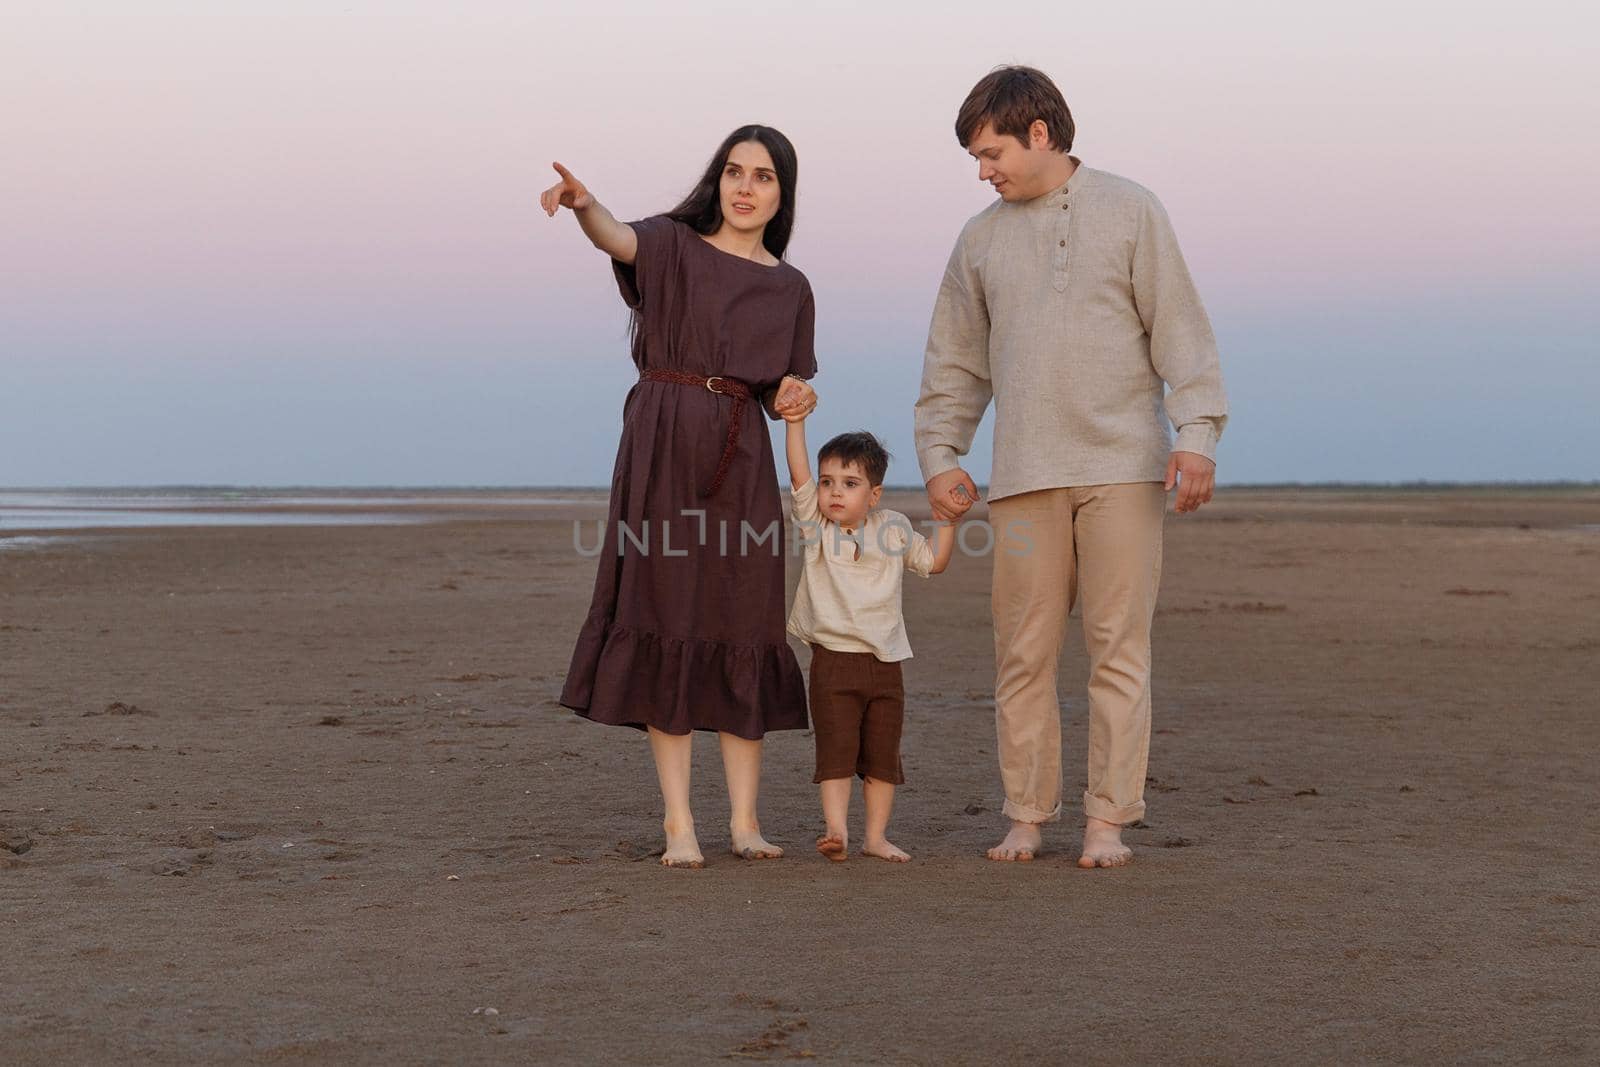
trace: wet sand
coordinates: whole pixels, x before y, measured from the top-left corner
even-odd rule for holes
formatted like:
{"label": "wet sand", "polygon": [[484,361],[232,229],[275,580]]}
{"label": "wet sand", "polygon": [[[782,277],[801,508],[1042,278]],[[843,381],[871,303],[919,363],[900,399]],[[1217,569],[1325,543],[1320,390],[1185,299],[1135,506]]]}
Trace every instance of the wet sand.
{"label": "wet sand", "polygon": [[[1170,516],[1156,640],[1156,706],[1146,823],[1128,833],[1137,861],[1123,871],[1078,871],[1076,803],[1032,865],[995,865],[981,855],[1003,832],[993,741],[987,559],[958,557],[946,575],[908,583],[906,775],[892,834],[914,863],[827,862],[810,847],[818,825],[806,735],[769,738],[762,808],[766,832],[791,855],[756,865],[726,855],[726,802],[713,738],[697,739],[695,794],[707,870],[665,871],[656,864],[660,805],[642,736],[581,721],[554,703],[594,573],[572,550],[572,517],[603,514],[596,506],[443,508],[422,525],[140,530],[0,553],[0,1060],[7,1062],[652,1062],[808,1058],[826,1062],[1593,1062],[1600,1054],[1592,993],[1600,982],[1600,822],[1593,800],[1600,713],[1600,492],[1340,492],[1228,491],[1198,516]],[[1085,661],[1074,625],[1062,669],[1068,803],[1082,791]],[[915,497],[895,494],[885,503],[918,515]]]}

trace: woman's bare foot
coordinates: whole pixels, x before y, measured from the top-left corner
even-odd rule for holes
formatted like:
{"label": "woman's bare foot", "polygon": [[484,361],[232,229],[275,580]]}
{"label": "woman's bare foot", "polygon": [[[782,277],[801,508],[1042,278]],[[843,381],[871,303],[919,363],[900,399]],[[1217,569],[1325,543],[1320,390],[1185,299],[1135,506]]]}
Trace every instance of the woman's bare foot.
{"label": "woman's bare foot", "polygon": [[1132,850],[1122,843],[1120,835],[1121,825],[1090,817],[1086,820],[1082,854],[1078,861],[1078,867],[1085,869],[1116,867],[1126,865],[1132,861]]}
{"label": "woman's bare foot", "polygon": [[697,842],[692,823],[676,829],[672,824],[663,823],[666,836],[666,847],[660,862],[663,866],[675,868],[699,869],[705,866],[704,859]]}
{"label": "woman's bare foot", "polygon": [[829,831],[816,840],[816,849],[832,862],[845,862],[848,858],[847,846],[849,840],[846,833],[836,833]]}
{"label": "woman's bare foot", "polygon": [[988,850],[987,855],[990,860],[1008,862],[1028,862],[1034,859],[1041,847],[1041,833],[1038,824],[1013,821],[1011,829],[1000,844]]}
{"label": "woman's bare foot", "polygon": [[730,824],[731,850],[735,855],[748,860],[774,859],[783,856],[783,849],[768,842],[763,838],[757,825],[741,828]]}
{"label": "woman's bare foot", "polygon": [[892,862],[902,863],[911,861],[911,856],[890,842],[886,839],[881,839],[877,841],[869,841],[862,847],[862,855],[871,856]]}

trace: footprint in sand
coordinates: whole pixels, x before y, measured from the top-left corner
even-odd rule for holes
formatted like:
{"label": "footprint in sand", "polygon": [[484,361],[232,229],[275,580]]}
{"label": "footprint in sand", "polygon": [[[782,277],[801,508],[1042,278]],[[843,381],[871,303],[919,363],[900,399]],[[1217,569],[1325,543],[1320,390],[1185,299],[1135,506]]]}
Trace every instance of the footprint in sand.
{"label": "footprint in sand", "polygon": [[212,864],[212,852],[207,849],[188,853],[164,857],[151,866],[151,871],[157,875],[182,877],[191,875]]}
{"label": "footprint in sand", "polygon": [[747,994],[739,994],[734,997],[735,1004],[773,1013],[772,1021],[761,1033],[730,1050],[728,1056],[736,1058],[811,1058],[816,1054],[808,1047],[798,1047],[792,1043],[800,1032],[809,1028],[809,1021],[795,1009],[769,998],[758,1001]]}
{"label": "footprint in sand", "polygon": [[119,701],[113,701],[98,711],[92,710],[82,713],[82,717],[106,715],[131,716],[156,716],[155,712],[141,708],[136,705]]}

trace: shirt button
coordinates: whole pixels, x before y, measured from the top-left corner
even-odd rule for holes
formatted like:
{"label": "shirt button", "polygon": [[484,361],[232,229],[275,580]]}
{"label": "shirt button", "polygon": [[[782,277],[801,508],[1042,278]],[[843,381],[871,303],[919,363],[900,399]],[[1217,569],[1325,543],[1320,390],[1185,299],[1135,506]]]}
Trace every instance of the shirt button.
{"label": "shirt button", "polygon": [[1062,210],[1068,210],[1069,204],[1065,202],[1062,205]]}
{"label": "shirt button", "polygon": [[1066,242],[1064,239],[1059,242],[1059,246],[1064,248],[1066,246]]}

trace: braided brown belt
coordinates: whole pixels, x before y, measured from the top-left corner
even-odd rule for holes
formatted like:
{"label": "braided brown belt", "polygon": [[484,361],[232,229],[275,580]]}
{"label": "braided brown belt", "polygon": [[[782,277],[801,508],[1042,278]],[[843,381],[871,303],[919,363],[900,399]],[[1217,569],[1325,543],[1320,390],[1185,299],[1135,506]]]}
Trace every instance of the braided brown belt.
{"label": "braided brown belt", "polygon": [[705,388],[710,392],[730,396],[733,402],[729,417],[724,449],[712,481],[701,496],[709,498],[719,490],[724,481],[736,452],[742,426],[745,404],[753,395],[749,387],[738,379],[716,376],[709,377],[666,369],[649,369],[641,373],[640,380],[672,383]]}

